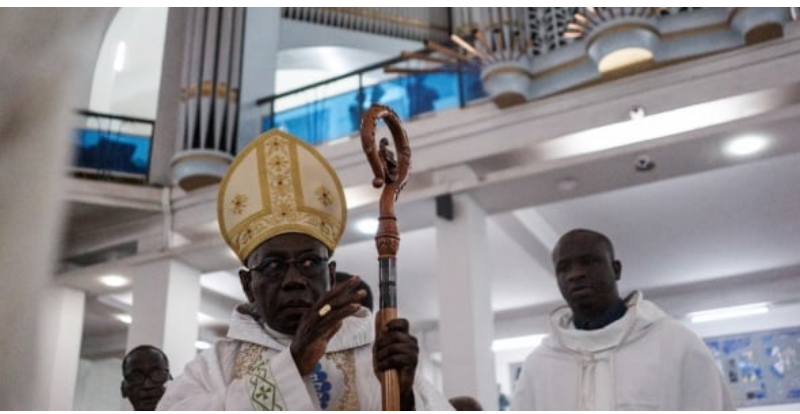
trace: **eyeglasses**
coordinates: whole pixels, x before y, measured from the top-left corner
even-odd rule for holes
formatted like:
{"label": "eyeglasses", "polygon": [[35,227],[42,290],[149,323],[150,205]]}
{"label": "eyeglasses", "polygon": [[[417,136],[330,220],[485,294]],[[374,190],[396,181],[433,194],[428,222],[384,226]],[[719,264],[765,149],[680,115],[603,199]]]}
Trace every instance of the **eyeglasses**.
{"label": "eyeglasses", "polygon": [[126,381],[131,384],[139,384],[144,383],[148,377],[152,382],[161,384],[172,378],[171,377],[169,370],[163,369],[156,369],[146,373],[139,370],[135,370],[126,375],[125,378]]}
{"label": "eyeglasses", "polygon": [[329,259],[312,254],[307,254],[291,260],[285,260],[281,258],[273,257],[269,257],[265,259],[259,264],[250,269],[267,278],[276,281],[282,279],[288,271],[290,265],[294,266],[303,277],[312,278],[318,277],[323,274]]}

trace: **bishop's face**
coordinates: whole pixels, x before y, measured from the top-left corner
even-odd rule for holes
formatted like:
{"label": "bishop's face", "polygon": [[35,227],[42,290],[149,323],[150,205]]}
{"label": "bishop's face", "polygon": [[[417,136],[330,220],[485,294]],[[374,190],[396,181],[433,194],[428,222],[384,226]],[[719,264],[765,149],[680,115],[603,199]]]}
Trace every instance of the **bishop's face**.
{"label": "bishop's face", "polygon": [[249,301],[254,304],[262,319],[271,328],[279,332],[292,335],[296,332],[301,319],[332,286],[335,273],[335,263],[329,261],[329,252],[325,245],[311,236],[297,233],[288,233],[271,238],[260,245],[247,257],[246,264],[249,270],[240,271],[241,282]]}

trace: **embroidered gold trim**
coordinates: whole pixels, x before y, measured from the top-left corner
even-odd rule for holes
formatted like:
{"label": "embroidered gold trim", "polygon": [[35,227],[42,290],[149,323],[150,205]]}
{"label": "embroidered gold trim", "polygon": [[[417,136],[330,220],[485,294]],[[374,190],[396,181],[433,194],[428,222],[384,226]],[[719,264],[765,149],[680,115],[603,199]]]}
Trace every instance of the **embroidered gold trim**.
{"label": "embroidered gold trim", "polygon": [[357,388],[357,379],[355,359],[353,349],[340,352],[336,352],[325,355],[330,360],[335,364],[337,369],[342,372],[344,380],[344,391],[341,399],[337,401],[336,407],[331,409],[341,411],[355,411],[360,410],[360,406]]}
{"label": "embroidered gold trim", "polygon": [[251,343],[245,343],[237,354],[235,363],[234,374],[234,379],[242,379],[247,371],[247,368],[254,365],[259,359],[261,350],[259,346]]}
{"label": "embroidered gold trim", "polygon": [[286,405],[279,388],[276,382],[269,366],[269,359],[265,357],[267,350],[259,345],[249,343],[245,343],[237,354],[234,371],[234,379],[244,379],[253,409],[261,411],[281,411],[285,410]]}

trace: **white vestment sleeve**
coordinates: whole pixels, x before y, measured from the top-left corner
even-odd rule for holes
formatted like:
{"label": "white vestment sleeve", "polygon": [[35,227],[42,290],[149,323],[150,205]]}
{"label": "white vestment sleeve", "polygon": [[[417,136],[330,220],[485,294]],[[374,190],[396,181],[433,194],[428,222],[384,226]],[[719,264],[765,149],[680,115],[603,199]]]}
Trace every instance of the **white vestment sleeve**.
{"label": "white vestment sleeve", "polygon": [[182,375],[169,383],[167,389],[158,406],[158,410],[235,410],[239,411],[268,408],[278,410],[309,411],[318,409],[312,400],[307,387],[299,373],[289,350],[281,351],[269,359],[260,370],[256,369],[244,375],[243,379],[233,379],[228,385],[222,370],[224,366],[233,366],[238,348],[221,345],[215,348],[213,352],[205,352],[186,365]]}
{"label": "white vestment sleeve", "polygon": [[226,385],[221,373],[217,357],[213,352],[199,356],[185,366],[183,374],[175,380],[168,383],[167,390],[158,405],[158,410],[250,410],[251,408],[246,387],[242,379],[236,380]]}
{"label": "white vestment sleeve", "polygon": [[509,409],[511,411],[527,411],[536,410],[534,383],[532,376],[534,371],[532,355],[529,355],[525,362],[519,375],[519,378],[514,386],[514,391]]}
{"label": "white vestment sleeve", "polygon": [[[283,398],[285,403],[284,410],[295,411],[309,411],[320,410],[314,402],[304,381],[299,372],[289,349],[287,348],[270,359],[269,363],[271,372]],[[315,400],[317,396],[313,396]]]}
{"label": "white vestment sleeve", "polygon": [[441,394],[422,376],[418,372],[415,378],[414,388],[415,404],[415,411],[453,411],[454,409],[446,398]]}

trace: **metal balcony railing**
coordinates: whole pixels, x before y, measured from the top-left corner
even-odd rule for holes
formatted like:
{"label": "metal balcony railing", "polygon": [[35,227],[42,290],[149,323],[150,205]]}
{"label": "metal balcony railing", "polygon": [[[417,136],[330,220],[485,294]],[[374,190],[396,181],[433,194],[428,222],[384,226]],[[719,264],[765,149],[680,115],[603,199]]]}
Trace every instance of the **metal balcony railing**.
{"label": "metal balcony railing", "polygon": [[428,39],[440,41],[448,39],[450,31],[450,15],[449,8],[441,7],[424,8],[420,7],[369,7],[365,8],[355,7],[283,7],[281,16],[285,19],[295,20],[393,37],[421,41]]}
{"label": "metal balcony railing", "polygon": [[89,178],[147,183],[152,147],[152,141],[155,123],[153,120],[84,110],[78,110],[78,114],[86,118],[85,123],[86,127],[76,129],[74,137],[75,152],[72,165],[70,169],[73,174]]}
{"label": "metal balcony railing", "polygon": [[279,128],[300,137],[310,143],[316,145],[351,135],[358,131],[363,113],[373,103],[380,103],[391,107],[403,121],[428,113],[460,107],[486,96],[481,85],[480,74],[475,67],[452,66],[438,72],[409,74],[385,73],[383,67],[399,62],[401,58],[394,58],[330,79],[280,94],[258,99],[257,104],[263,109],[262,129]]}

